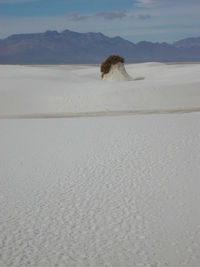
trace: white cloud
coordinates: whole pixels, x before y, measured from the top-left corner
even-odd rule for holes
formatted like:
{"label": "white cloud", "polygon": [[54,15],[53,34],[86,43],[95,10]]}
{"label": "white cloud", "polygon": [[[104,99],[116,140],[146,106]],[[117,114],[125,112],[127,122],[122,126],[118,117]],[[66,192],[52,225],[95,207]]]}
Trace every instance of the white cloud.
{"label": "white cloud", "polygon": [[68,13],[66,17],[67,17],[68,20],[73,21],[77,21],[89,19],[94,18],[99,18],[107,20],[113,20],[125,18],[127,17],[127,12],[124,10],[114,10],[112,11],[105,11],[92,14],[86,15],[78,13],[79,12]]}
{"label": "white cloud", "polygon": [[66,16],[69,21],[78,21],[85,20],[91,17],[88,15],[83,15],[77,12],[71,12],[66,15],[68,16]]}
{"label": "white cloud", "polygon": [[152,18],[151,15],[147,14],[139,14],[137,17],[137,19],[144,20],[151,19]]}
{"label": "white cloud", "polygon": [[165,0],[136,0],[135,6],[136,5],[137,7],[146,8],[157,8],[162,7],[160,8],[170,7],[179,6],[179,7],[186,6],[184,7],[188,6],[189,7],[193,5],[199,5],[199,0]]}
{"label": "white cloud", "polygon": [[159,5],[160,1],[158,0],[137,0],[137,1],[136,5],[140,7],[144,7],[153,6]]}
{"label": "white cloud", "polygon": [[121,19],[127,17],[127,12],[123,10],[115,10],[113,11],[107,11],[101,12],[96,14],[97,17],[99,17],[109,20]]}

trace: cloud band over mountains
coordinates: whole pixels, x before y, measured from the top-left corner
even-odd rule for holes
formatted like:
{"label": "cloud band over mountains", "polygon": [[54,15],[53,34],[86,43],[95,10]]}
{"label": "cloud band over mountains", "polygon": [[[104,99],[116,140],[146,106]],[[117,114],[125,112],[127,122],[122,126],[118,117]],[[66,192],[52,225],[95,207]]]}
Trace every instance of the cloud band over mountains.
{"label": "cloud band over mountains", "polygon": [[132,14],[128,14],[128,12],[124,10],[115,10],[113,11],[105,11],[93,14],[87,15],[82,14],[77,12],[71,12],[66,15],[66,18],[71,21],[78,21],[85,20],[93,18],[98,18],[106,20],[115,20],[127,18],[128,19],[135,19],[144,20],[152,18],[150,14],[140,14],[136,16],[135,16]]}

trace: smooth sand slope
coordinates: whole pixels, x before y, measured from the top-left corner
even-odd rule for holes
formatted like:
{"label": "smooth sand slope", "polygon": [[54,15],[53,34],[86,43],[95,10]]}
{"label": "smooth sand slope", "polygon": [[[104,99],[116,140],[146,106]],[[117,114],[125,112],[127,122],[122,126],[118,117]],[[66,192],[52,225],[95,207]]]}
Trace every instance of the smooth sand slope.
{"label": "smooth sand slope", "polygon": [[156,111],[165,110],[198,109],[200,105],[199,92],[199,65],[177,65],[169,66],[161,64],[150,63],[127,66],[127,70],[134,78],[144,76],[145,80],[117,83],[108,83],[98,80],[97,67],[77,66],[26,67],[20,66],[1,66],[0,113],[1,117],[18,116],[37,116],[41,119],[0,119],[0,266],[5,267],[161,267],[199,267],[200,257],[200,153],[200,112],[184,114],[155,114],[127,116],[116,116],[44,119],[40,118],[50,114],[54,117],[74,113],[84,117],[86,112],[100,112],[111,112],[123,110],[137,111],[152,110]]}
{"label": "smooth sand slope", "polygon": [[101,80],[99,67],[78,66],[54,66],[50,67],[44,66],[33,67],[21,66],[0,66],[0,78],[1,82],[0,91],[0,117],[45,117],[80,116],[84,113],[89,113],[92,115],[104,113],[110,114],[114,113],[118,114],[122,111],[124,113],[143,112],[167,112],[171,110],[177,111],[188,110],[198,110],[200,106],[200,64],[174,65],[167,65],[160,63],[147,63],[143,64],[133,64],[126,66],[127,72],[136,80],[124,82],[109,82]]}

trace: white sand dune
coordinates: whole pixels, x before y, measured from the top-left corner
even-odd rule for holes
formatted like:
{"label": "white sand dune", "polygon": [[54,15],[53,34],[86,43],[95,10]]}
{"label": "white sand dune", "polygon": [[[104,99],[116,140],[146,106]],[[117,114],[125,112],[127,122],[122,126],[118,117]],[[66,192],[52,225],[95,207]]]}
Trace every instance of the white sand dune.
{"label": "white sand dune", "polygon": [[140,110],[148,112],[154,110],[161,111],[198,109],[200,106],[200,75],[200,65],[196,64],[181,65],[167,65],[160,63],[146,63],[144,64],[133,64],[125,66],[128,72],[134,79],[140,79],[138,80],[121,82],[107,82],[100,79],[99,67],[79,66],[80,67],[66,66],[49,66],[38,67],[30,66],[0,66],[0,78],[1,82],[0,91],[0,117],[8,117],[26,115],[36,116],[40,115],[45,117],[47,114],[58,115],[67,114],[65,116],[76,113],[103,112],[107,111],[110,112],[131,111],[131,112]]}
{"label": "white sand dune", "polygon": [[[200,153],[200,100],[199,96],[200,86],[200,65],[167,65],[156,63],[126,65],[127,71],[134,79],[144,76],[144,80],[115,83],[106,82],[99,79],[98,67],[91,66],[0,66],[0,116],[5,119],[0,119],[0,267],[133,267],[199,267],[200,259]],[[19,117],[25,119],[10,119]],[[174,114],[192,112],[187,114]]]}

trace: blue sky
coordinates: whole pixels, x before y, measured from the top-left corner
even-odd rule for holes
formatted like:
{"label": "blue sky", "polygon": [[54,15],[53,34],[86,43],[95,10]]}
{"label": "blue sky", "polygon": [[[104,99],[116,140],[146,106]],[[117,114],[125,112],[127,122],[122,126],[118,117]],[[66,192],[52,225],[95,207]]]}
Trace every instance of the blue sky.
{"label": "blue sky", "polygon": [[12,34],[20,33],[41,32],[48,30],[54,30],[61,31],[67,29],[80,32],[101,32],[109,36],[120,36],[131,41],[136,42],[143,40],[158,42],[164,41],[171,42],[184,38],[191,37],[200,36],[200,0],[103,0],[99,1],[95,0],[0,0],[0,38],[4,38]]}

